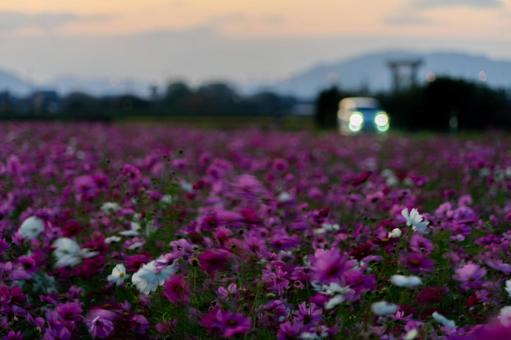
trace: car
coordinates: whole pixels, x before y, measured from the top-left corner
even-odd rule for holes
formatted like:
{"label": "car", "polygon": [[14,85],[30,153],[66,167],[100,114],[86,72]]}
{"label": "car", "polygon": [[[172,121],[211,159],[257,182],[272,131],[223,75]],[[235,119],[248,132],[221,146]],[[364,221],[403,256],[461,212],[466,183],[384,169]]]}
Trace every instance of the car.
{"label": "car", "polygon": [[365,132],[386,133],[390,128],[390,119],[388,114],[381,107],[379,103],[375,98],[363,97],[351,97],[342,99],[339,103],[338,120],[337,118],[339,130],[342,134],[355,134]]}

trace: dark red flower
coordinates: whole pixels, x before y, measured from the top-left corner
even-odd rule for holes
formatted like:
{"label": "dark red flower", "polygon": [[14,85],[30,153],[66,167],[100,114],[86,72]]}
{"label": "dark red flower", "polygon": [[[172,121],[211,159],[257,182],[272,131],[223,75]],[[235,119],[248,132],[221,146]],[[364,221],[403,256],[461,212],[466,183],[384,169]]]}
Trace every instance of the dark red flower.
{"label": "dark red flower", "polygon": [[214,275],[218,271],[224,271],[229,267],[231,255],[228,251],[221,249],[215,249],[213,250],[207,250],[203,252],[203,253],[199,255],[199,261],[200,267],[210,275]]}
{"label": "dark red flower", "polygon": [[422,304],[432,304],[441,302],[445,295],[448,291],[447,288],[443,287],[426,287],[418,292],[416,299],[417,304],[421,305]]}

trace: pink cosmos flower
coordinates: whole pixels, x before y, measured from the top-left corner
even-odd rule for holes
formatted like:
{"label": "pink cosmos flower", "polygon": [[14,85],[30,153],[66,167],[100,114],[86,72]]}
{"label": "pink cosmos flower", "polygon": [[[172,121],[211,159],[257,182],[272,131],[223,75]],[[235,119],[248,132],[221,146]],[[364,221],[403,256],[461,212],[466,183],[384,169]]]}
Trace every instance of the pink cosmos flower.
{"label": "pink cosmos flower", "polygon": [[290,282],[288,279],[288,273],[285,269],[282,263],[277,261],[272,261],[263,269],[262,278],[263,283],[264,282],[265,286],[269,291],[274,292],[281,295],[290,287]]}
{"label": "pink cosmos flower", "polygon": [[302,327],[302,325],[297,323],[292,323],[288,321],[281,324],[280,323],[279,329],[277,335],[277,339],[280,340],[284,340],[299,339],[301,333]]}
{"label": "pink cosmos flower", "polygon": [[478,288],[482,283],[482,279],[486,274],[486,270],[478,265],[473,263],[468,263],[462,267],[457,269],[455,273],[453,278],[461,283],[463,289],[469,289]]}
{"label": "pink cosmos flower", "polygon": [[112,334],[114,330],[114,322],[117,318],[117,315],[113,312],[105,309],[98,308],[90,310],[85,319],[85,322],[92,337],[105,338]]}
{"label": "pink cosmos flower", "polygon": [[298,305],[298,310],[294,314],[293,320],[297,323],[307,327],[315,326],[319,324],[322,319],[322,310],[312,303],[306,304],[308,303],[302,303]]}
{"label": "pink cosmos flower", "polygon": [[416,233],[414,233],[410,241],[410,249],[415,252],[420,253],[422,253],[426,255],[430,254],[433,250],[434,247],[432,242],[428,239],[420,234]]}
{"label": "pink cosmos flower", "polygon": [[10,276],[11,280],[26,280],[30,279],[36,270],[36,262],[32,256],[27,256],[25,255],[18,258],[18,263],[15,267]]}
{"label": "pink cosmos flower", "polygon": [[82,310],[81,304],[76,302],[71,302],[67,303],[61,304],[56,307],[56,311],[60,318],[66,321],[70,321],[72,322],[77,321],[79,320],[81,316]]}
{"label": "pink cosmos flower", "polygon": [[401,256],[401,260],[411,271],[416,273],[423,272],[430,272],[434,269],[435,263],[433,260],[420,253],[411,252]]}
{"label": "pink cosmos flower", "polygon": [[130,326],[132,331],[139,334],[145,334],[149,328],[149,322],[143,315],[139,314],[137,314],[132,317],[130,321]]}

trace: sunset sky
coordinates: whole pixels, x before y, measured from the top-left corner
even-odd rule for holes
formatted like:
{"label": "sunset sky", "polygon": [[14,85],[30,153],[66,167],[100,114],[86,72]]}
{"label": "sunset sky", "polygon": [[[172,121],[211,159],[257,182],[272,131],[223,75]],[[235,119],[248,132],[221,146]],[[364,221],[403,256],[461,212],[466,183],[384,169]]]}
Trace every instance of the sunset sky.
{"label": "sunset sky", "polygon": [[368,51],[396,48],[427,51],[434,50],[465,51],[500,58],[511,58],[511,0],[215,0],[1,0],[0,5],[0,69],[10,70],[43,81],[59,74],[72,74],[90,76],[134,77],[147,80],[160,80],[175,77],[185,77],[194,81],[221,78],[243,81],[281,78],[317,62],[337,60]]}

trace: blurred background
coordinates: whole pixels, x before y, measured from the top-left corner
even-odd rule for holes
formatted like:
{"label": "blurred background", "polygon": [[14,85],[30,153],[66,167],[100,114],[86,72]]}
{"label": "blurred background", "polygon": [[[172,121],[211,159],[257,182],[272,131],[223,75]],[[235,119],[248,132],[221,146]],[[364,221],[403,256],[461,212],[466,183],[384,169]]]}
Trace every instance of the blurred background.
{"label": "blurred background", "polygon": [[0,5],[0,119],[9,120],[34,119],[47,120],[160,121],[219,127],[247,125],[332,129],[337,128],[339,103],[344,97],[375,97],[390,118],[392,129],[414,131],[454,131],[511,128],[511,0],[381,0],[375,1],[343,0],[146,0],[1,0]]}

